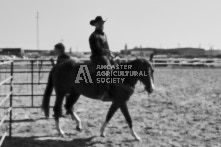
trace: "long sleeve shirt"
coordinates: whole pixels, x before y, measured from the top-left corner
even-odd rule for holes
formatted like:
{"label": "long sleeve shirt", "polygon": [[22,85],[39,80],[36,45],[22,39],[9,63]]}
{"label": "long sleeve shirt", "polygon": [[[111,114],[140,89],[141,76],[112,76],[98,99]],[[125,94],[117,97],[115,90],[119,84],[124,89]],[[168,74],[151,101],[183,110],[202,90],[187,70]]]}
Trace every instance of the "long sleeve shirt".
{"label": "long sleeve shirt", "polygon": [[65,53],[60,55],[59,55],[57,59],[57,65],[65,61],[65,60],[69,60],[70,58],[70,56]]}
{"label": "long sleeve shirt", "polygon": [[106,35],[104,32],[96,29],[90,36],[89,41],[90,46],[92,54],[92,56],[104,56],[102,55],[109,56],[110,54],[110,52],[108,43]]}

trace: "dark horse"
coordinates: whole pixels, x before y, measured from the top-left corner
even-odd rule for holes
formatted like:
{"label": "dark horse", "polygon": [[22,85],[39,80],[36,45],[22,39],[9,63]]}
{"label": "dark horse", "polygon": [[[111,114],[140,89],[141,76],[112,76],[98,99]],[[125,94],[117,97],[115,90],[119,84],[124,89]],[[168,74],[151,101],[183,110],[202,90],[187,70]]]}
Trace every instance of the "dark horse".
{"label": "dark horse", "polygon": [[[44,112],[47,118],[49,115],[49,107],[50,97],[54,86],[56,94],[56,99],[54,109],[54,113],[57,131],[62,135],[65,135],[59,124],[59,119],[62,115],[61,108],[64,97],[68,94],[65,106],[68,115],[69,113],[72,119],[76,121],[77,125],[76,129],[81,130],[82,128],[81,121],[77,115],[73,110],[73,106],[78,100],[80,95],[83,95],[89,98],[98,99],[98,92],[100,88],[105,87],[104,84],[98,83],[96,75],[92,67],[93,67],[91,63],[85,64],[76,63],[72,60],[68,60],[54,68],[54,72],[49,74],[48,83],[44,95],[42,106]],[[153,92],[154,88],[153,79],[153,68],[150,61],[143,59],[137,59],[129,62],[119,64],[119,67],[126,67],[126,69],[113,69],[113,71],[130,71],[134,73],[129,75],[117,75],[118,78],[124,79],[122,83],[118,84],[110,84],[111,88],[111,93],[110,100],[112,103],[110,107],[105,121],[102,125],[100,132],[101,136],[105,136],[105,128],[108,123],[114,114],[119,108],[123,114],[128,124],[131,131],[132,136],[137,140],[141,140],[139,136],[134,132],[130,115],[128,110],[127,103],[134,90],[137,81],[141,81],[144,85],[146,90],[149,94]],[[80,65],[87,65],[91,76],[87,80],[82,77],[79,80],[79,71],[82,66]],[[130,88],[132,92],[128,92],[128,87]],[[136,73],[143,73],[141,74],[134,74]],[[78,82],[75,82],[77,78]],[[110,77],[113,78],[113,75]]]}

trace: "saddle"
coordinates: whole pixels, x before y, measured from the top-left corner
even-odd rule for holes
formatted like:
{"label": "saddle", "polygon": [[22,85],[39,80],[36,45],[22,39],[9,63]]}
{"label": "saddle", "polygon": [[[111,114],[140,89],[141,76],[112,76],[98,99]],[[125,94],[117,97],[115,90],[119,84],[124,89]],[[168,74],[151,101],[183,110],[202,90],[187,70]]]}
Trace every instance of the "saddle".
{"label": "saddle", "polygon": [[[98,98],[99,99],[105,102],[112,101],[112,98],[117,96],[116,93],[116,89],[118,92],[120,88],[121,92],[120,92],[122,96],[125,95],[123,96],[128,96],[132,95],[132,94],[134,91],[133,87],[128,86],[123,84],[124,83],[105,83],[105,91],[104,89],[104,85],[102,84],[100,88],[100,94]],[[97,68],[97,64],[95,62],[91,61],[90,61],[88,62],[87,63],[89,71],[92,76],[96,76],[98,71],[100,70]],[[116,65],[117,63],[115,61],[111,61],[111,65]],[[112,77],[104,77],[107,78],[114,78]]]}
{"label": "saddle", "polygon": [[[107,101],[111,101],[111,87],[109,83],[102,83],[101,82],[100,87],[98,91],[99,94],[98,99],[102,101],[109,102]],[[88,63],[88,68],[91,75],[91,76],[95,76],[96,78],[100,78],[97,73],[103,71],[105,71],[99,68],[97,63],[92,61]],[[102,76],[103,78],[107,78],[106,76]],[[96,82],[98,81],[93,81]]]}

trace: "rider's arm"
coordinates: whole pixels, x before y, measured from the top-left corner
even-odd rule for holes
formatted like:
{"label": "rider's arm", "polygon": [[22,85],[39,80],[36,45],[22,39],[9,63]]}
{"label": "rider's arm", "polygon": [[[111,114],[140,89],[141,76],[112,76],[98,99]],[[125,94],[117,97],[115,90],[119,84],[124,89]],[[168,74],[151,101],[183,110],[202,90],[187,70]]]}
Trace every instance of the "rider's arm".
{"label": "rider's arm", "polygon": [[63,54],[58,56],[57,60],[57,64],[59,64],[64,61],[67,60],[71,59],[70,58],[70,56],[65,53]]}
{"label": "rider's arm", "polygon": [[[89,40],[90,46],[92,50],[92,52],[98,55],[102,55],[109,54],[110,50],[109,52],[109,48],[108,44],[104,45],[106,46],[102,45],[101,46],[100,40],[101,42],[100,38],[101,39],[100,37],[96,35],[92,35]],[[106,44],[107,42],[107,41],[105,42]]]}
{"label": "rider's arm", "polygon": [[94,50],[95,53],[102,54],[102,53],[104,49],[101,45],[100,42],[99,38],[100,39],[98,36],[94,36],[92,39],[92,43]]}
{"label": "rider's arm", "polygon": [[106,49],[105,50],[107,53],[108,54],[111,56],[112,53],[111,52],[109,48],[109,44],[108,43],[106,34],[105,33],[106,43],[105,41],[106,45]]}

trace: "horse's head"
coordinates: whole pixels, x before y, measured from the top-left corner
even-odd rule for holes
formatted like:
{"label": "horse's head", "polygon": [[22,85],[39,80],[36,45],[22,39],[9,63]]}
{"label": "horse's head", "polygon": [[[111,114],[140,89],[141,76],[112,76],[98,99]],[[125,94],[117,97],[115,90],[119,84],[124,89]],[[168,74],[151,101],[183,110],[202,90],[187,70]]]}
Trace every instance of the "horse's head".
{"label": "horse's head", "polygon": [[145,85],[145,89],[150,95],[154,90],[155,89],[154,82],[154,74],[153,76],[154,71],[151,61],[150,59],[150,61],[143,59],[137,59],[139,64],[137,68],[138,68],[138,72],[144,73],[140,75],[142,76],[139,76],[139,80]]}

